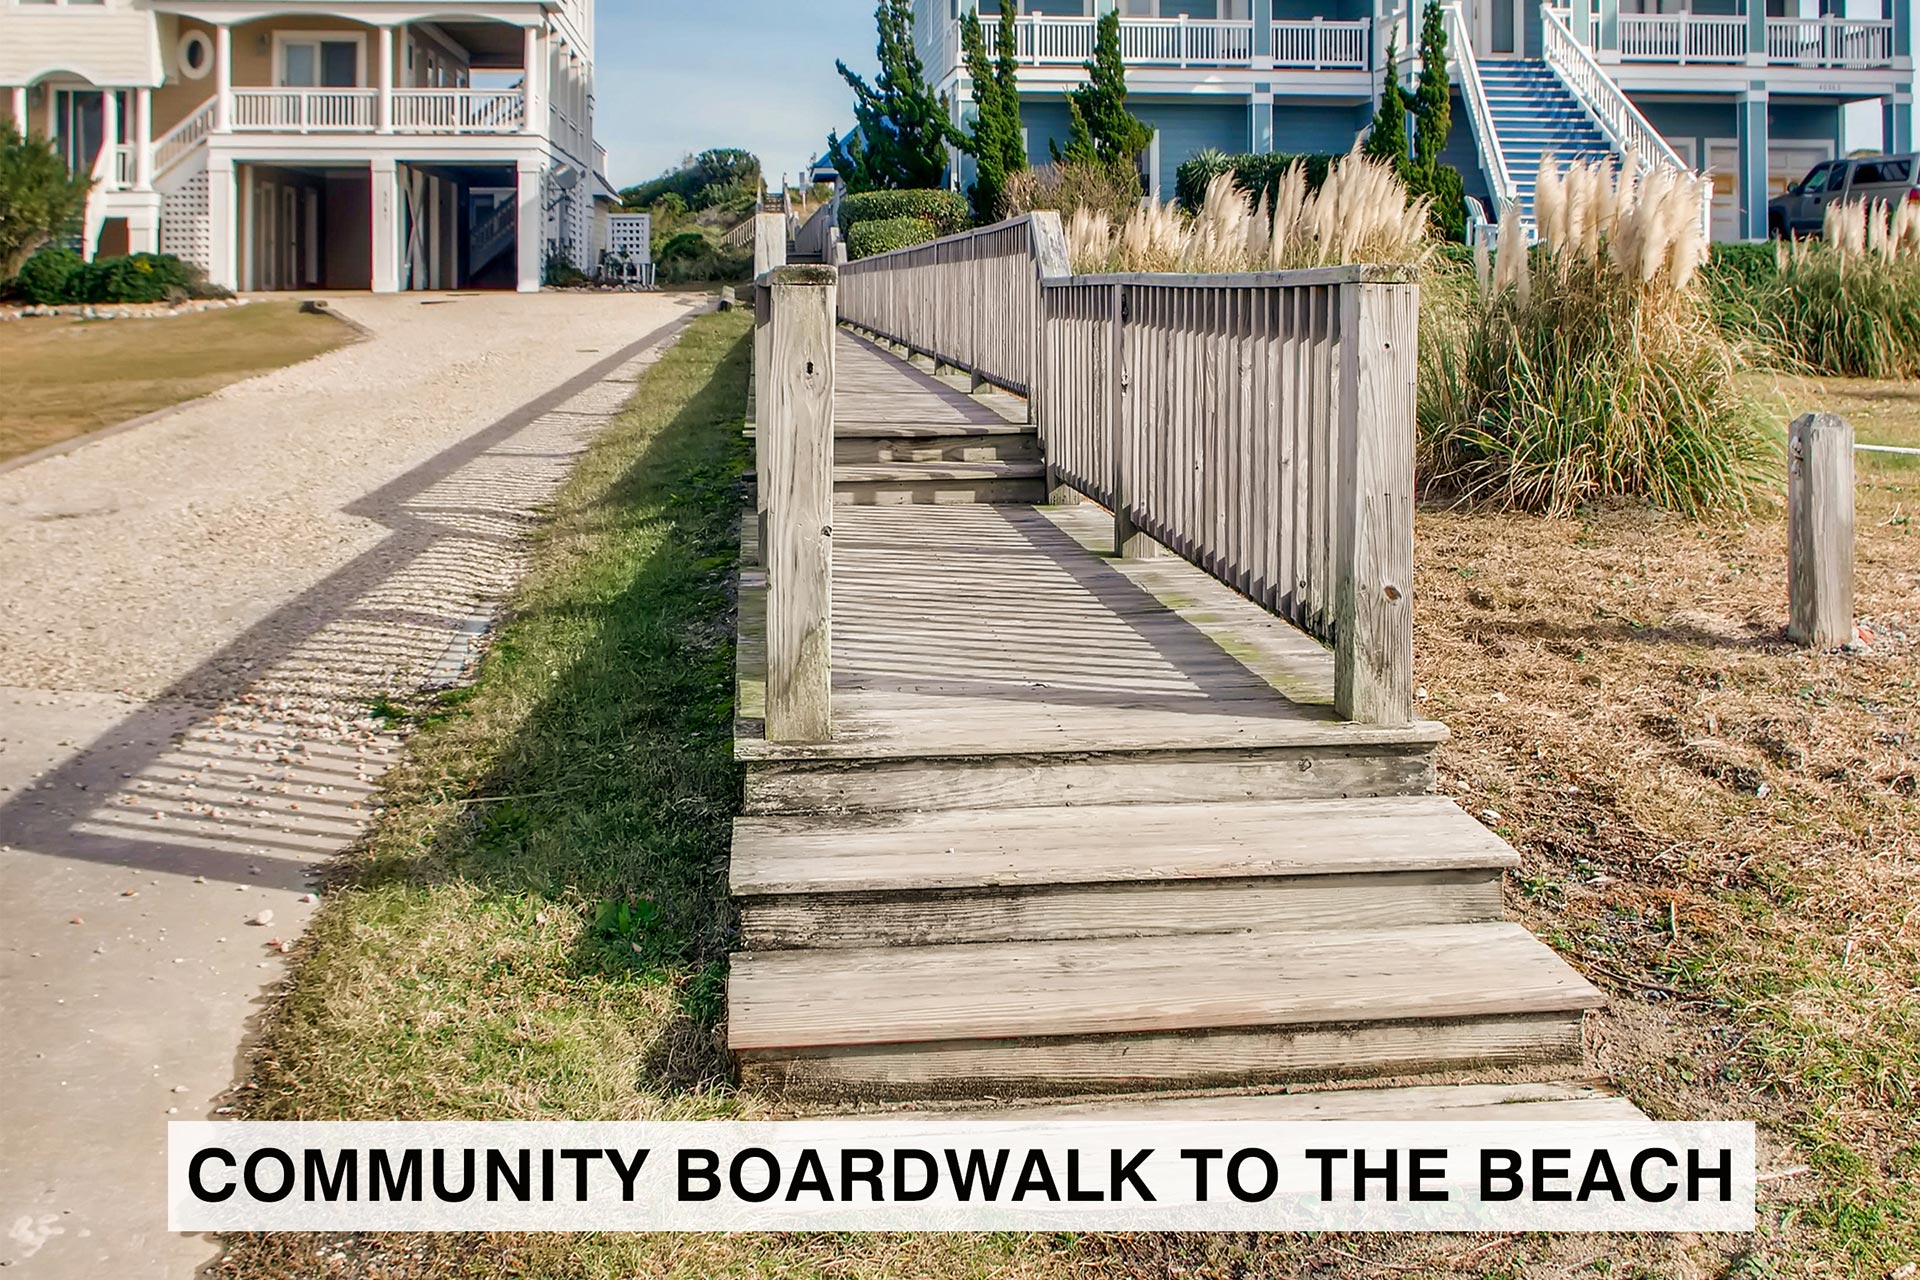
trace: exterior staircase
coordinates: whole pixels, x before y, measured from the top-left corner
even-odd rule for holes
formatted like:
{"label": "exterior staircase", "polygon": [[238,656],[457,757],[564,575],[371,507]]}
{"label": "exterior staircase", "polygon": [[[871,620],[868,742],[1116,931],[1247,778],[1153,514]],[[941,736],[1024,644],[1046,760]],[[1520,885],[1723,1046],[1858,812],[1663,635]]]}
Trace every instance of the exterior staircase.
{"label": "exterior staircase", "polygon": [[474,218],[468,232],[468,248],[466,258],[466,276],[475,277],[511,246],[517,243],[518,209],[513,199],[502,199],[486,215]]}
{"label": "exterior staircase", "polygon": [[1534,216],[1534,191],[1541,159],[1550,154],[1562,165],[1591,160],[1612,161],[1616,156],[1607,138],[1566,85],[1542,60],[1482,60],[1477,67],[1501,152],[1513,183],[1521,217],[1530,224]]}

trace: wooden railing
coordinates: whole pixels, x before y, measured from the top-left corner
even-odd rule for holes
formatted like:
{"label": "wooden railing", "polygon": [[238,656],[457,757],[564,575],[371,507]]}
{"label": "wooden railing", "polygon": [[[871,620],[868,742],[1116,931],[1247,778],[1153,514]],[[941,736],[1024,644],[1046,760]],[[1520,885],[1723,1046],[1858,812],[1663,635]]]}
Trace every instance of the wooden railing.
{"label": "wooden railing", "polygon": [[1076,490],[1114,512],[1116,547],[1124,556],[1171,550],[1334,647],[1336,711],[1355,722],[1399,724],[1412,716],[1411,657],[1412,487],[1417,294],[1412,268],[1355,266],[1229,275],[1069,275],[1057,215],[1036,215],[851,264],[840,276],[840,319],[978,378],[1027,394],[1046,459],[1049,491]]}
{"label": "wooden railing", "polygon": [[[1250,65],[1253,54],[1253,25],[1252,21],[1176,18],[1122,18],[1119,30],[1122,58],[1128,65],[1185,67]],[[1033,15],[1016,21],[1016,58],[1029,65],[1078,65],[1093,57],[1098,20],[1094,17]],[[998,53],[998,29],[994,23],[985,23],[982,28],[989,57]]]}
{"label": "wooden railing", "polygon": [[1502,221],[1518,210],[1518,188],[1508,168],[1473,50],[1471,37],[1460,3],[1449,3],[1443,7],[1443,22],[1448,40],[1450,70],[1460,86],[1463,99],[1468,109],[1468,120],[1489,179],[1495,218]]}
{"label": "wooden railing", "polygon": [[449,134],[519,133],[523,128],[525,100],[522,90],[483,90],[450,88],[394,89],[391,95],[392,128],[397,132]]}
{"label": "wooden railing", "polygon": [[1638,14],[1618,14],[1619,49],[1621,60],[1640,61],[1744,63],[1748,46],[1749,19],[1741,15]]}
{"label": "wooden railing", "polygon": [[840,318],[989,384],[1024,395],[1032,388],[1040,311],[1040,279],[1067,274],[1065,241],[1058,215],[1044,212],[849,263],[842,270],[839,289]]}
{"label": "wooden railing", "polygon": [[1775,64],[1834,67],[1881,67],[1891,65],[1894,57],[1893,22],[1889,19],[1849,18],[1829,15],[1821,17],[1768,17],[1766,24],[1768,62]]}
{"label": "wooden railing", "polygon": [[1371,62],[1372,23],[1370,19],[1334,20],[1316,18],[1308,20],[1281,20],[1273,22],[1273,63],[1276,68],[1342,69],[1367,69]]}
{"label": "wooden railing", "polygon": [[377,89],[234,88],[232,92],[232,129],[239,131],[308,132],[371,132],[376,125]]}
{"label": "wooden railing", "polygon": [[218,109],[217,99],[209,99],[154,142],[154,171],[156,176],[167,172],[176,162],[189,153],[214,127]]}

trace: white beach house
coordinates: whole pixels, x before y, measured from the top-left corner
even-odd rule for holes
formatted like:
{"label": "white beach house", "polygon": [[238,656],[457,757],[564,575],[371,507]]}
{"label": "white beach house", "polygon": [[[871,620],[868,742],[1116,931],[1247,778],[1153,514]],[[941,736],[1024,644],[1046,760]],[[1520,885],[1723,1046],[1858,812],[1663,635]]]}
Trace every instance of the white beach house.
{"label": "white beach house", "polygon": [[86,254],[165,250],[201,265],[214,282],[238,289],[539,288],[548,259],[561,258],[587,270],[597,262],[613,198],[593,131],[593,0],[0,0],[0,111],[54,142],[72,166],[97,178],[84,221]]}

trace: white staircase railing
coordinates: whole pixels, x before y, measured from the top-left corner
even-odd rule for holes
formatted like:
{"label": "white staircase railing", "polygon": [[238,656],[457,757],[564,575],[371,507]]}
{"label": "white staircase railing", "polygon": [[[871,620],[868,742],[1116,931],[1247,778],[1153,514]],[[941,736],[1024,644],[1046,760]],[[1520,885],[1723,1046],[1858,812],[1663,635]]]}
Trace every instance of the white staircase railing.
{"label": "white staircase railing", "polygon": [[185,156],[213,129],[217,113],[217,99],[210,98],[153,143],[154,163],[154,174],[156,178],[168,171]]}
{"label": "white staircase railing", "polygon": [[[1564,11],[1542,5],[1543,54],[1547,65],[1593,118],[1618,156],[1633,155],[1643,170],[1667,169],[1692,177],[1695,170],[1682,160],[1571,31]],[[1711,183],[1702,183],[1700,217],[1703,234],[1711,233]]]}
{"label": "white staircase railing", "polygon": [[1495,205],[1496,218],[1502,220],[1517,213],[1519,205],[1517,187],[1507,165],[1472,47],[1472,40],[1460,4],[1451,2],[1442,8],[1451,64],[1450,73],[1460,89]]}
{"label": "white staircase railing", "polygon": [[518,232],[518,205],[513,199],[498,201],[492,210],[470,228],[468,239],[467,270],[469,274],[479,272],[504,250],[507,244],[515,240]]}

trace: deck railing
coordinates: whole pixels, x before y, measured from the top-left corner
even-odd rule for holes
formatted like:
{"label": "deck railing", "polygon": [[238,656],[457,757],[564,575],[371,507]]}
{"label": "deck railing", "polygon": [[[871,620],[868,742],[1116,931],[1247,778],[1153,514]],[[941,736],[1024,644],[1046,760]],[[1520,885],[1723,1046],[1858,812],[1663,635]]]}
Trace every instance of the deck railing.
{"label": "deck railing", "polygon": [[1053,488],[1076,490],[1114,511],[1116,546],[1124,556],[1170,549],[1334,647],[1336,712],[1353,721],[1394,724],[1411,719],[1411,604],[1416,287],[1410,268],[1342,267],[1230,275],[1065,275],[1058,268],[1059,218],[1039,215],[852,264],[841,275],[840,318],[955,368],[995,368],[991,381],[1028,392]]}
{"label": "deck railing", "polygon": [[523,129],[525,100],[521,90],[485,90],[450,88],[394,89],[391,95],[392,124],[395,131],[411,133],[468,134],[517,133]]}
{"label": "deck railing", "polygon": [[210,98],[154,142],[154,171],[156,175],[165,173],[178,161],[190,152],[214,128],[218,108],[217,99]]}
{"label": "deck railing", "polygon": [[1040,311],[1040,279],[1067,273],[1064,237],[1057,215],[1029,215],[991,226],[846,264],[839,281],[839,316],[847,321],[987,383],[1024,395],[1032,388]]}
{"label": "deck railing", "polygon": [[1768,62],[1778,64],[1830,67],[1888,67],[1893,61],[1893,22],[1889,19],[1848,18],[1829,15],[1820,17],[1768,17],[1766,24]]}
{"label": "deck railing", "polygon": [[1743,63],[1747,55],[1749,23],[1745,15],[1629,14],[1618,15],[1619,50],[1622,60],[1688,63]]}
{"label": "deck railing", "polygon": [[1276,68],[1342,69],[1368,69],[1371,60],[1372,24],[1370,19],[1332,20],[1316,18],[1308,20],[1281,20],[1273,22],[1273,63]]}
{"label": "deck railing", "polygon": [[[1252,21],[1175,18],[1130,18],[1120,20],[1121,55],[1128,65],[1186,67],[1247,65],[1253,57],[1253,25]],[[1038,66],[1070,66],[1085,63],[1093,57],[1098,19],[1090,17],[1033,15],[1016,20],[1016,56],[1020,62]],[[998,29],[994,23],[985,23],[982,28],[989,57],[998,53]]]}
{"label": "deck railing", "polygon": [[234,88],[232,92],[232,129],[239,131],[304,132],[351,132],[372,131],[376,125],[377,89]]}

